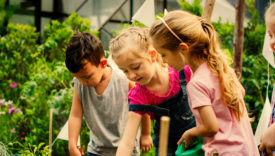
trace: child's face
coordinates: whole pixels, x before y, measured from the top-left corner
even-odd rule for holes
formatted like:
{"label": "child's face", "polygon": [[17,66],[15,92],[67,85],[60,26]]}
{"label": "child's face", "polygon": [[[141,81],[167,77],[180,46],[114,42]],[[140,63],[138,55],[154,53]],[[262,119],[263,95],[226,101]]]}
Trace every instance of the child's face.
{"label": "child's face", "polygon": [[114,60],[118,66],[125,74],[129,80],[133,81],[145,86],[151,82],[153,76],[154,70],[153,62],[148,58],[139,57],[133,54],[133,52],[123,52],[123,53],[116,57]]}
{"label": "child's face", "polygon": [[156,49],[158,53],[160,53],[164,62],[170,64],[168,65],[172,67],[177,71],[179,71],[184,68],[184,67],[187,63],[186,59],[183,54],[179,50],[175,51],[171,51],[167,49],[165,49],[159,46],[161,44],[154,43],[153,41],[153,45],[155,49]]}
{"label": "child's face", "polygon": [[103,72],[104,67],[100,64],[97,66],[87,61],[84,61],[84,63],[86,63],[79,72],[76,73],[72,73],[72,75],[78,79],[80,83],[84,85],[85,86],[93,87],[97,86],[100,82],[102,78]]}
{"label": "child's face", "polygon": [[271,18],[270,16],[266,22],[266,25],[267,31],[270,37],[270,47],[274,53],[275,51],[275,16],[271,16]]}

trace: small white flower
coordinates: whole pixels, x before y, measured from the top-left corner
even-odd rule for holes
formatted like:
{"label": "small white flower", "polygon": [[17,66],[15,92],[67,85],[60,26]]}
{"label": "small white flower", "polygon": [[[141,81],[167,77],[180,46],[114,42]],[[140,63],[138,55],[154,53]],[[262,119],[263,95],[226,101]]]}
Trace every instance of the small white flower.
{"label": "small white flower", "polygon": [[6,102],[6,105],[12,105],[14,103],[10,100]]}

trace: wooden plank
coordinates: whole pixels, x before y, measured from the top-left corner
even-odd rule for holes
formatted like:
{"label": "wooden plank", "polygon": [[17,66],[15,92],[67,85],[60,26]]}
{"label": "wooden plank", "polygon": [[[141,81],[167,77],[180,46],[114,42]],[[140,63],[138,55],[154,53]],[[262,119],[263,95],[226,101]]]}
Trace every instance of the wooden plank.
{"label": "wooden plank", "polygon": [[52,121],[53,117],[52,119],[53,115],[53,110],[51,107],[50,111],[50,115],[49,126],[49,156],[51,156],[52,150]]}
{"label": "wooden plank", "polygon": [[234,69],[236,74],[240,81],[242,74],[242,56],[244,44],[244,24],[245,5],[245,0],[239,0],[237,1],[236,2],[236,8],[235,6],[236,12],[235,28],[234,37],[234,60],[233,65],[234,63]]}
{"label": "wooden plank", "polygon": [[215,0],[205,0],[205,4],[204,9],[202,15],[202,17],[206,19],[209,23],[211,22],[211,18],[215,2]]}

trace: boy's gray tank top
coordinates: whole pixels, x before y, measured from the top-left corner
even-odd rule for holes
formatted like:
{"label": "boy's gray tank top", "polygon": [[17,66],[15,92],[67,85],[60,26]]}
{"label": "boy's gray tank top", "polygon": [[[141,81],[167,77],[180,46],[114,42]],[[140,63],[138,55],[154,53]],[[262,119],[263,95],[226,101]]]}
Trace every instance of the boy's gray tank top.
{"label": "boy's gray tank top", "polygon": [[[97,94],[94,87],[90,87],[82,85],[75,77],[74,82],[76,86],[80,100],[82,104],[84,117],[87,125],[90,130],[90,141],[88,145],[88,152],[95,154],[102,155],[110,156],[115,155],[117,147],[122,136],[125,128],[128,116],[128,94],[129,82],[123,72],[115,68],[112,68],[112,72],[110,80],[108,85],[102,95]],[[139,134],[137,135],[135,147],[132,155],[135,156],[139,155]]]}

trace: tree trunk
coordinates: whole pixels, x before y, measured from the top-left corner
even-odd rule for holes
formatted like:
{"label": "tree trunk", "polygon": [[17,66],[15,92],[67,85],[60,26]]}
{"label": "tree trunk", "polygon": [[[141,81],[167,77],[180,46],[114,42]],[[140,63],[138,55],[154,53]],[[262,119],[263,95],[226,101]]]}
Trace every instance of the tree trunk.
{"label": "tree trunk", "polygon": [[202,16],[204,18],[210,23],[211,21],[211,17],[213,10],[215,2],[215,0],[205,0],[205,4]]}
{"label": "tree trunk", "polygon": [[244,32],[244,26],[243,26],[245,10],[245,0],[237,0],[236,3],[236,18],[235,25],[234,42],[234,60],[233,65],[234,63],[234,69],[236,74],[239,79],[240,80],[241,80],[242,72],[242,54],[243,50]]}

